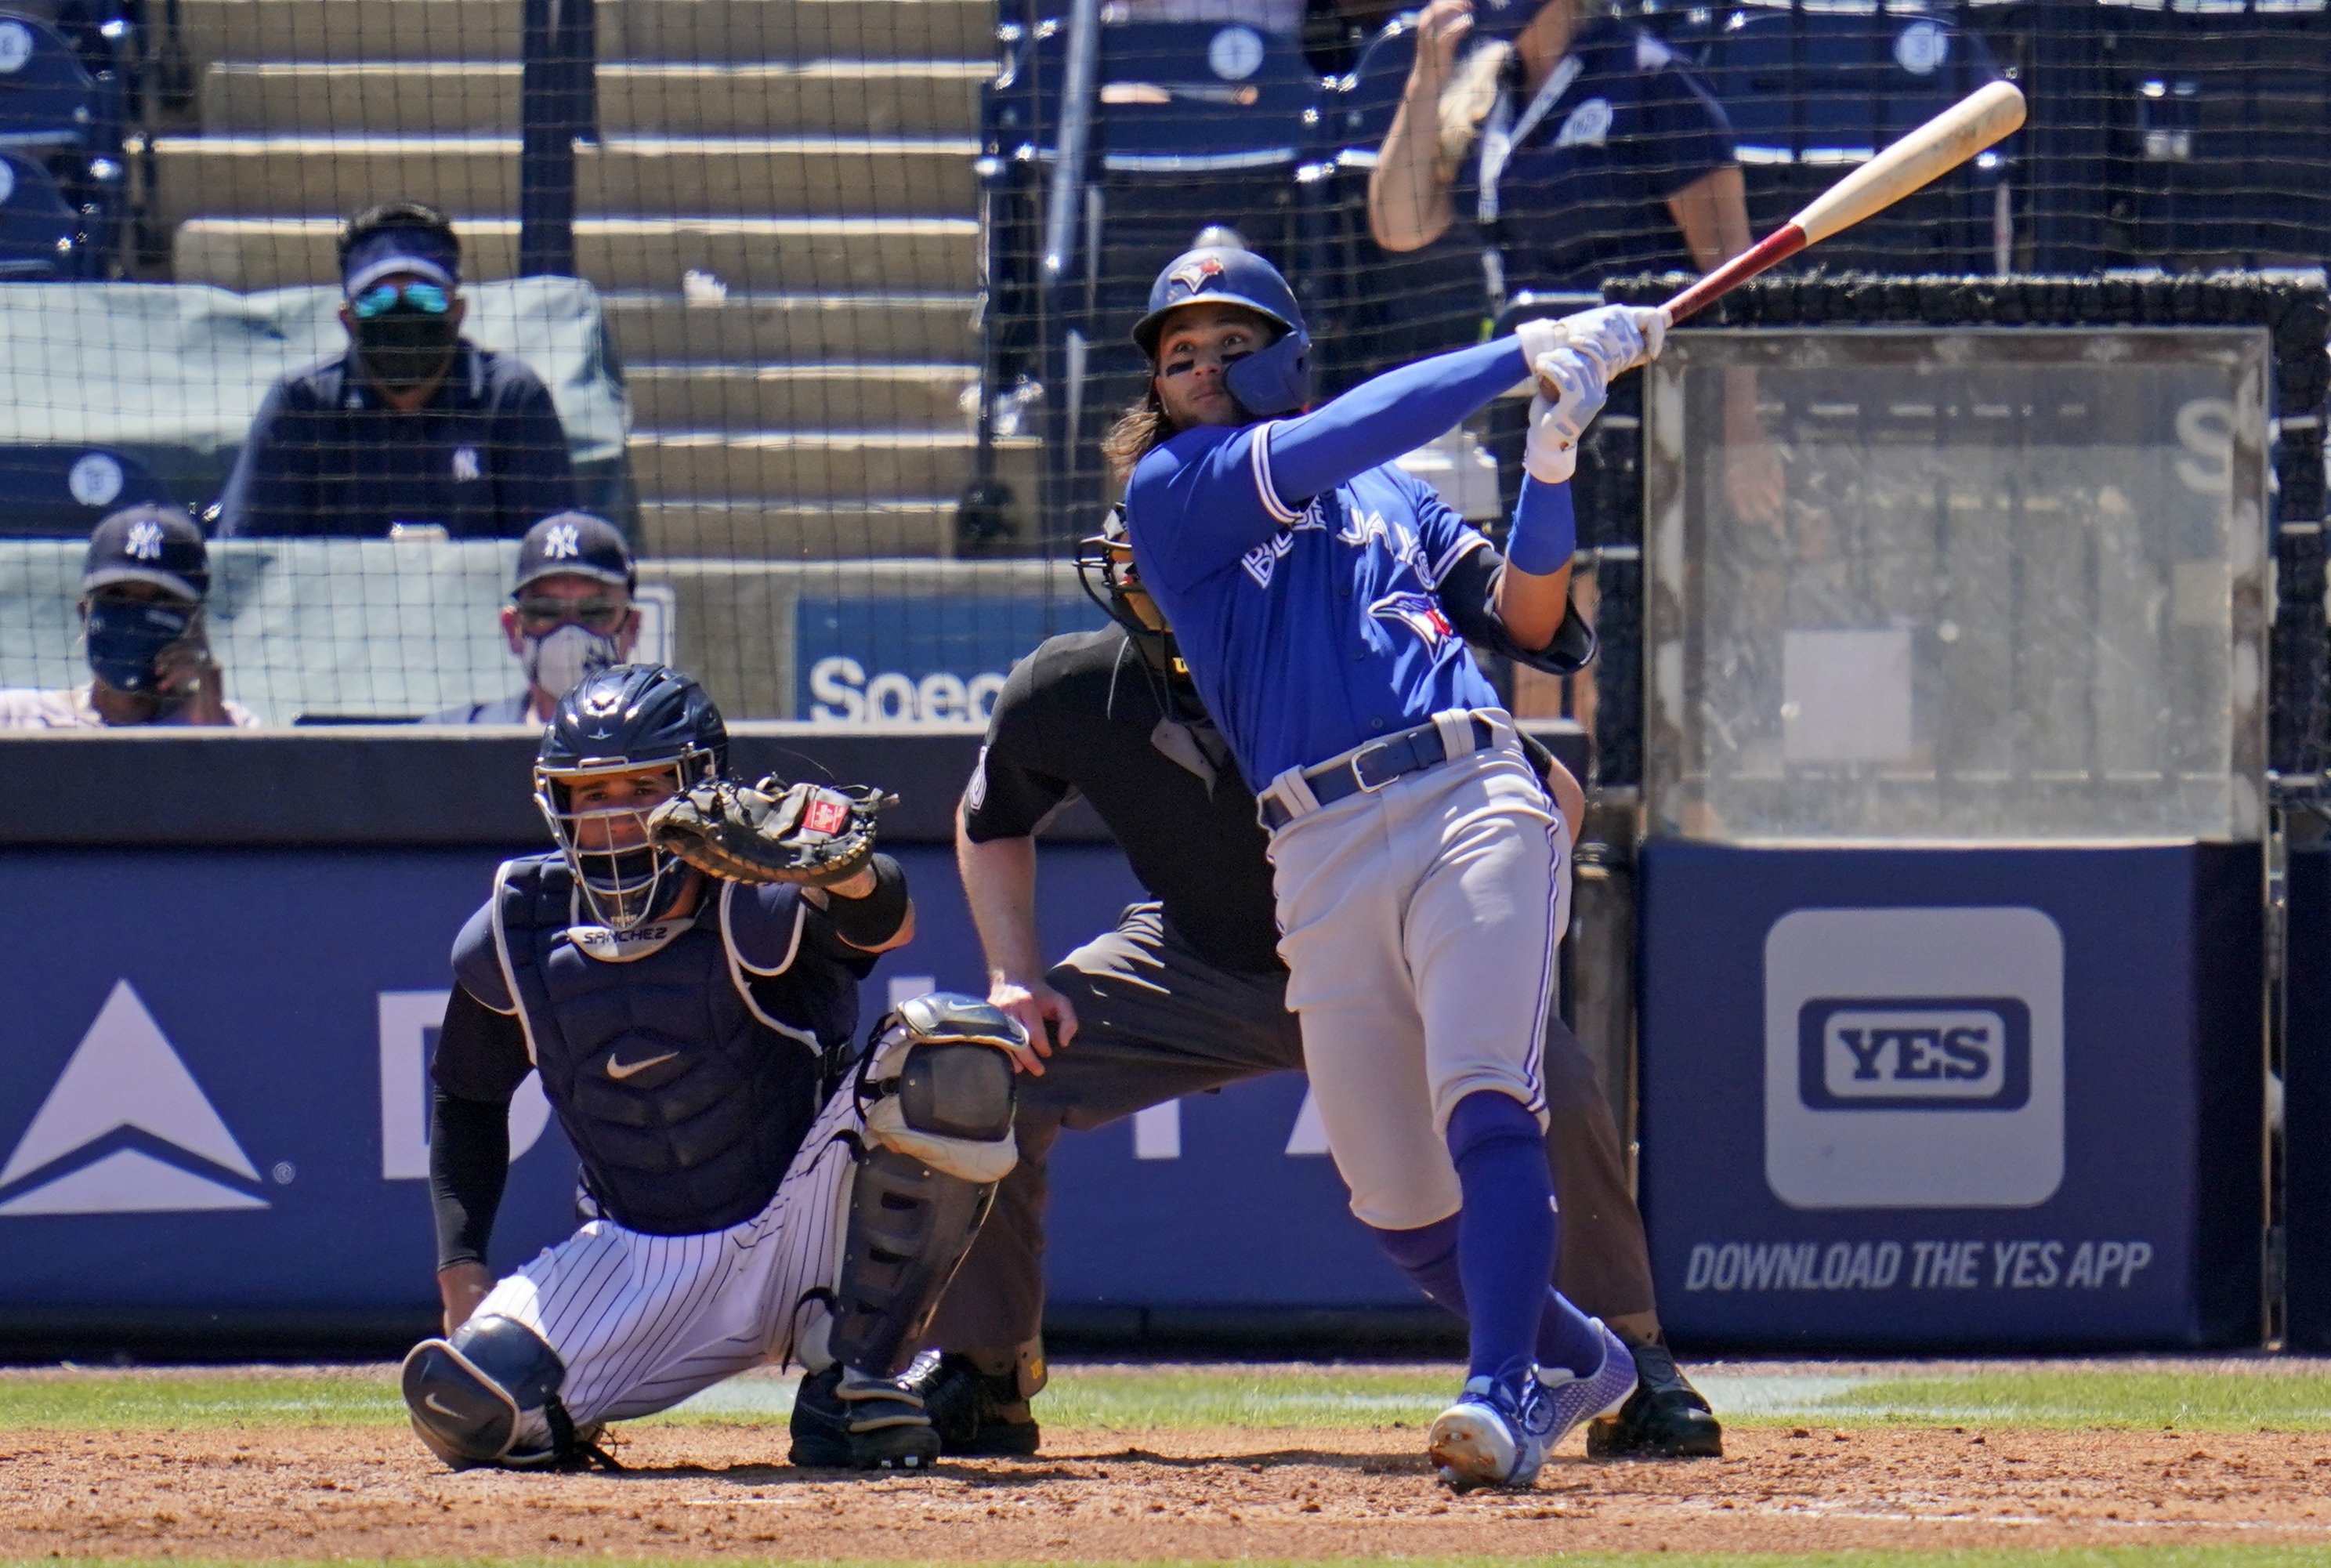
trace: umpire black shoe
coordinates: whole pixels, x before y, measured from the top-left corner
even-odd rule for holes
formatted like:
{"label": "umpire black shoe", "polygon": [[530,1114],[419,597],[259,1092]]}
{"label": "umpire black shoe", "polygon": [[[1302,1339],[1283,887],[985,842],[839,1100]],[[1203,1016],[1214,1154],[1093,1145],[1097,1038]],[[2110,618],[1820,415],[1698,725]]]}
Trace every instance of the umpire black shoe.
{"label": "umpire black shoe", "polygon": [[790,1425],[792,1442],[789,1460],[795,1467],[861,1469],[926,1468],[939,1457],[940,1444],[918,1392],[902,1378],[878,1378],[837,1365],[804,1377],[795,1397]]}
{"label": "umpire black shoe", "polygon": [[1041,1430],[1013,1376],[985,1373],[966,1355],[927,1353],[909,1368],[906,1378],[921,1394],[931,1422],[938,1436],[942,1453],[949,1457],[1029,1457],[1039,1453]]}
{"label": "umpire black shoe", "polygon": [[1649,1458],[1721,1458],[1721,1429],[1705,1397],[1686,1379],[1664,1345],[1630,1345],[1638,1371],[1638,1388],[1615,1414],[1594,1421],[1587,1433],[1587,1454],[1594,1459]]}

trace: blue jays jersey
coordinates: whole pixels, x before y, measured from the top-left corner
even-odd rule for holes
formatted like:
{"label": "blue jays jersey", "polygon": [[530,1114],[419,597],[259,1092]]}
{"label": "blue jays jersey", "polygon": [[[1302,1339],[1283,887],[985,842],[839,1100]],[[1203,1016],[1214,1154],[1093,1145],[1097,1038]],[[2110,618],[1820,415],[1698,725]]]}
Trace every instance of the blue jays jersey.
{"label": "blue jays jersey", "polygon": [[1196,427],[1176,435],[1142,459],[1127,490],[1126,517],[1142,580],[1164,610],[1207,708],[1228,737],[1247,779],[1259,790],[1289,767],[1313,765],[1448,709],[1497,707],[1499,699],[1433,595],[1447,567],[1486,542],[1420,480],[1390,463],[1367,470],[1297,508],[1285,504],[1272,485],[1266,425]]}

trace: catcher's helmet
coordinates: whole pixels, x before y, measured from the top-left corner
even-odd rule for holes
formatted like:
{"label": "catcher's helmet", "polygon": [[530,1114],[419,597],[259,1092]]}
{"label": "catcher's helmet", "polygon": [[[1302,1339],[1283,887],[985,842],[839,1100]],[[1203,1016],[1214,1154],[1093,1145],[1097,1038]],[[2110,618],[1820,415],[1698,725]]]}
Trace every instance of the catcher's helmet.
{"label": "catcher's helmet", "polygon": [[681,861],[648,841],[645,818],[661,798],[576,810],[574,786],[591,779],[665,766],[673,770],[673,794],[726,770],[728,736],[718,709],[694,679],[662,666],[622,665],[591,674],[562,698],[544,735],[535,769],[535,797],[595,916],[611,930],[628,931],[661,913],[688,882]]}
{"label": "catcher's helmet", "polygon": [[1232,362],[1223,374],[1228,387],[1244,408],[1260,418],[1295,413],[1310,402],[1309,339],[1300,309],[1285,279],[1268,261],[1243,247],[1219,245],[1191,250],[1166,265],[1151,286],[1147,311],[1133,328],[1133,341],[1155,365],[1166,314],[1178,308],[1203,299],[1242,306],[1261,314],[1284,330],[1269,347]]}
{"label": "catcher's helmet", "polygon": [[1187,671],[1170,626],[1151,594],[1140,582],[1120,508],[1111,508],[1099,533],[1080,540],[1075,560],[1080,584],[1089,598],[1126,631],[1148,657],[1148,662],[1169,676],[1187,679]]}

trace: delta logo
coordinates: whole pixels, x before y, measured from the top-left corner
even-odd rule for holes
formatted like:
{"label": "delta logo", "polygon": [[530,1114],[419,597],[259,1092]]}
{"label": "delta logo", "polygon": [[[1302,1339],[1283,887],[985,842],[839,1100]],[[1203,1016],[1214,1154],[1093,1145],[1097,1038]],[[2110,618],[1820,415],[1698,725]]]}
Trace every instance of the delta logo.
{"label": "delta logo", "polygon": [[131,985],[125,978],[116,984],[0,1171],[0,1217],[244,1211],[270,1207],[255,1192],[261,1175]]}

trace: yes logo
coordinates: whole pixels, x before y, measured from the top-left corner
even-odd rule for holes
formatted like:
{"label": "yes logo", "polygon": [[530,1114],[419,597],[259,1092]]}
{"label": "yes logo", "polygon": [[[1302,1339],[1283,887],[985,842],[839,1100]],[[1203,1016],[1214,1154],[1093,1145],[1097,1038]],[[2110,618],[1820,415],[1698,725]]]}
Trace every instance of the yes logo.
{"label": "yes logo", "polygon": [[1776,921],[1765,938],[1765,1163],[1768,1184],[1781,1200],[1801,1209],[2034,1206],[2053,1196],[2064,1175],[2063,939],[2053,919],[2026,908],[1799,909]]}

